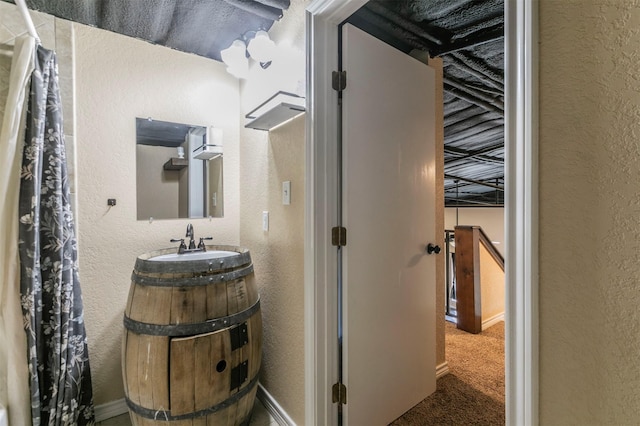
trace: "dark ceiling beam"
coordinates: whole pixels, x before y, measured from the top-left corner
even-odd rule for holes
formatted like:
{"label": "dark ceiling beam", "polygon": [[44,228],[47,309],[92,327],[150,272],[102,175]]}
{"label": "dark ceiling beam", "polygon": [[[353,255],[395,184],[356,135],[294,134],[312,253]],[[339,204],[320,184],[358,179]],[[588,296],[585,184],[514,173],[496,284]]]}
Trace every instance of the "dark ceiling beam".
{"label": "dark ceiling beam", "polygon": [[500,26],[500,27],[487,30],[476,36],[472,35],[463,39],[460,39],[433,52],[434,55],[440,56],[466,49],[490,42],[496,41],[504,38],[504,26]]}
{"label": "dark ceiling beam", "polygon": [[357,13],[360,18],[390,35],[395,38],[409,45],[413,48],[430,52],[437,48],[434,44],[421,37],[417,36],[401,27],[396,26],[387,19],[365,8],[361,8]]}
{"label": "dark ceiling beam", "polygon": [[504,111],[504,103],[502,100],[490,95],[489,95],[471,87],[465,83],[458,80],[452,77],[444,77],[443,79],[444,83],[449,85],[457,89],[467,93],[471,95],[475,98],[491,104]]}
{"label": "dark ceiling beam", "polygon": [[[442,19],[450,16],[459,9],[463,8],[469,4],[468,0],[450,0],[437,2],[415,1],[416,0],[404,3],[411,3],[412,14],[412,18],[417,21],[425,19],[427,17],[431,20]],[[386,0],[375,0],[381,2]]]}
{"label": "dark ceiling beam", "polygon": [[495,70],[487,65],[485,61],[479,60],[469,55],[458,52],[453,52],[447,56],[447,60],[451,60],[454,65],[468,73],[477,77],[488,84],[492,85],[497,88],[504,90],[504,73],[499,70]]}
{"label": "dark ceiling beam", "polygon": [[504,192],[504,187],[486,182],[472,179],[465,178],[448,174],[445,173],[444,177],[446,178],[444,179],[460,180],[461,181],[475,184],[488,187]]}
{"label": "dark ceiling beam", "polygon": [[269,6],[283,10],[289,9],[290,5],[290,0],[255,0],[255,1],[264,5]]}
{"label": "dark ceiling beam", "polygon": [[223,0],[227,3],[237,8],[253,14],[260,17],[268,19],[273,21],[277,21],[281,19],[283,15],[282,10],[277,8],[266,5],[253,0]]}
{"label": "dark ceiling beam", "polygon": [[504,113],[504,109],[497,106],[492,103],[487,102],[474,96],[474,94],[470,93],[468,89],[465,90],[456,88],[446,83],[444,85],[444,90],[452,95],[485,109],[486,110],[500,113]]}
{"label": "dark ceiling beam", "polygon": [[451,133],[455,129],[460,127],[465,128],[476,125],[480,122],[492,122],[496,124],[496,125],[500,124],[504,125],[504,118],[500,117],[496,117],[496,114],[492,112],[485,112],[480,114],[476,114],[454,122],[447,123],[445,117],[445,124],[444,128],[446,133]]}
{"label": "dark ceiling beam", "polygon": [[[472,117],[479,117],[485,114],[496,115],[495,113],[484,111],[478,113],[478,107],[474,105],[467,105],[466,107],[459,109],[455,108],[455,105],[449,105],[449,103],[445,103],[444,110],[445,115],[444,120],[444,127],[452,125]],[[456,98],[456,102],[459,102],[458,98]]]}
{"label": "dark ceiling beam", "polygon": [[460,53],[454,53],[446,55],[445,64],[451,66],[472,76],[477,78],[485,84],[503,92],[504,92],[504,78],[497,79],[495,73],[490,70],[484,64],[480,64]]}
{"label": "dark ceiling beam", "polygon": [[444,145],[444,151],[456,155],[462,156],[455,159],[461,159],[468,158],[489,153],[495,151],[499,149],[504,149],[504,143],[498,143],[478,150],[471,151],[455,147],[449,146]]}
{"label": "dark ceiling beam", "polygon": [[505,92],[501,89],[490,87],[487,85],[483,85],[475,84],[468,82],[470,83],[466,83],[466,87],[491,95],[498,97],[503,97]]}
{"label": "dark ceiling beam", "polygon": [[[504,201],[500,202],[495,202],[481,201],[463,198],[462,199],[456,198],[449,198],[445,197],[445,207],[464,207],[468,205],[478,205],[496,207],[500,207],[504,205]],[[448,201],[452,204],[447,204]]]}
{"label": "dark ceiling beam", "polygon": [[401,16],[378,3],[370,1],[366,6],[366,8],[377,14],[387,19],[397,26],[417,37],[424,39],[426,43],[435,46],[442,46],[443,44],[442,40],[434,36],[419,26],[415,24],[406,18]]}
{"label": "dark ceiling beam", "polygon": [[489,122],[490,123],[480,123],[476,126],[467,128],[454,134],[445,134],[445,143],[450,145],[463,140],[471,138],[478,139],[483,141],[491,137],[494,137],[498,135],[504,134],[504,125],[497,125],[487,128],[487,126],[491,126],[493,124]]}
{"label": "dark ceiling beam", "polygon": [[[454,185],[444,185],[444,193],[455,191],[457,191],[461,194],[482,194],[485,192],[478,192],[477,190],[473,191],[466,191],[465,188],[473,187],[478,185],[474,183],[470,183],[457,181]],[[504,182],[504,178],[498,178],[498,182],[496,182],[496,185],[501,182]],[[492,188],[487,191],[491,192],[495,188]],[[451,180],[449,179],[445,179],[445,183]],[[494,183],[497,180],[493,179]]]}
{"label": "dark ceiling beam", "polygon": [[477,22],[464,27],[458,30],[452,38],[452,43],[460,39],[465,39],[471,36],[476,36],[480,34],[490,28],[495,28],[500,26],[504,26],[504,15],[500,13],[486,19],[482,21]]}
{"label": "dark ceiling beam", "polygon": [[471,152],[451,147],[444,146],[444,152],[456,155],[462,154],[461,156],[445,160],[445,166],[452,166],[458,163],[477,159],[480,161],[498,164],[504,164],[504,160],[503,158],[486,155],[488,152],[492,152],[504,148],[503,144],[491,146],[480,150]]}
{"label": "dark ceiling beam", "polygon": [[[26,0],[28,8],[76,22],[88,25],[100,27],[104,3],[102,0],[84,0],[80,2],[56,2],[49,0]],[[15,3],[15,0],[4,0],[10,3]]]}
{"label": "dark ceiling beam", "polygon": [[478,154],[480,155],[475,155],[464,158],[452,158],[445,161],[445,166],[451,167],[461,165],[459,164],[465,165],[470,162],[480,163],[493,164],[504,165],[504,159],[497,157],[488,156]]}
{"label": "dark ceiling beam", "polygon": [[107,28],[111,31],[121,34],[161,44],[165,42],[172,25],[176,8],[176,0],[159,0],[154,4],[157,8],[153,14],[148,13],[149,5],[142,2],[120,1],[103,1],[101,6],[100,25]]}

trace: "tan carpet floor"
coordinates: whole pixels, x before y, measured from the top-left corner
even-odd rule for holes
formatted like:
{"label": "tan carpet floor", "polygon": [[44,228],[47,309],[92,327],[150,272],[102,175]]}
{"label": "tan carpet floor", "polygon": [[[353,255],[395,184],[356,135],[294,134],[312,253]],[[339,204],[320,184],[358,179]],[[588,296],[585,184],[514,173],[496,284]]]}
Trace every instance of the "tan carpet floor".
{"label": "tan carpet floor", "polygon": [[480,425],[505,425],[504,331],[504,323],[500,322],[479,334],[475,335],[458,330],[453,324],[446,322],[446,358],[451,373],[437,380],[437,391],[391,424],[395,426],[406,425],[437,425],[447,426]]}

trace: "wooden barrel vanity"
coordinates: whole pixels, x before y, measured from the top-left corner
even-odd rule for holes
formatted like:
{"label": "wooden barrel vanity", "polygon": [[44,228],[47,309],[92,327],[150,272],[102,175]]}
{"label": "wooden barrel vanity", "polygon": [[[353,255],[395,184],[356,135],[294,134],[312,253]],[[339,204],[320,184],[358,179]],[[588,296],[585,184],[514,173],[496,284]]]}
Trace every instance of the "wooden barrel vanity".
{"label": "wooden barrel vanity", "polygon": [[122,350],[122,367],[126,399],[133,423],[137,425],[248,425],[253,407],[261,362],[262,330],[260,303],[249,250],[230,246],[207,246],[207,253],[176,255],[173,248],[143,254],[136,259],[124,319],[125,327]]}

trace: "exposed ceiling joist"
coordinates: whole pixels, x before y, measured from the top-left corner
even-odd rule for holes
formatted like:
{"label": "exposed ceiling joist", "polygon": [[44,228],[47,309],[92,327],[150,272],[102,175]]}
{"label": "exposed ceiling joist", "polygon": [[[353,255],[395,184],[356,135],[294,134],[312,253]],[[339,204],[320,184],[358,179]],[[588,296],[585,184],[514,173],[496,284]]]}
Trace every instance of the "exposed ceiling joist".
{"label": "exposed ceiling joist", "polygon": [[445,84],[457,89],[461,91],[474,97],[475,98],[493,105],[499,109],[499,110],[504,111],[504,105],[503,101],[495,96],[489,95],[479,90],[475,89],[464,83],[452,77],[444,77],[443,80]]}
{"label": "exposed ceiling joist", "polygon": [[462,128],[466,128],[477,125],[479,123],[489,121],[497,125],[504,125],[504,118],[491,112],[481,112],[480,114],[476,114],[462,118],[465,115],[461,115],[459,120],[455,121],[453,120],[458,116],[457,112],[450,117],[445,117],[445,131],[447,134],[451,134],[457,130],[454,129]]}
{"label": "exposed ceiling joist", "polygon": [[496,88],[503,90],[504,88],[504,76],[497,70],[492,69],[487,63],[480,58],[477,58],[469,53],[463,54],[459,52],[453,52],[447,55],[447,61],[452,61],[452,64],[463,69],[466,72],[480,79],[487,84],[493,85]]}
{"label": "exposed ceiling joist", "polygon": [[478,98],[472,93],[468,92],[470,91],[457,88],[445,83],[444,86],[444,90],[449,93],[455,96],[468,102],[490,111],[498,112],[502,113],[504,110],[504,106],[498,106],[492,102],[488,102]]}
{"label": "exposed ceiling joist", "polygon": [[434,28],[424,29],[411,21],[374,1],[370,1],[367,5],[366,8],[390,21],[395,25],[416,36],[422,38],[429,44],[433,45],[434,47],[441,46],[443,43],[441,39],[432,34],[435,29]]}
{"label": "exposed ceiling joist", "polygon": [[504,200],[500,199],[496,202],[495,200],[489,201],[483,201],[467,198],[462,199],[451,197],[445,197],[445,205],[448,207],[455,207],[478,206],[495,207],[499,207],[503,206]]}
{"label": "exposed ceiling joist", "polygon": [[481,140],[495,137],[504,133],[504,125],[496,125],[492,122],[483,122],[471,127],[469,127],[464,130],[450,135],[445,133],[445,136],[451,145],[471,138],[479,139]]}
{"label": "exposed ceiling joist", "polygon": [[455,180],[459,180],[465,182],[471,183],[496,189],[496,190],[504,192],[504,187],[490,183],[482,181],[466,178],[461,177],[447,174],[445,174],[445,179]]}
{"label": "exposed ceiling joist", "polygon": [[498,40],[504,39],[504,26],[500,26],[487,31],[483,31],[475,38],[471,36],[456,41],[435,51],[436,54],[443,55],[455,52]]}

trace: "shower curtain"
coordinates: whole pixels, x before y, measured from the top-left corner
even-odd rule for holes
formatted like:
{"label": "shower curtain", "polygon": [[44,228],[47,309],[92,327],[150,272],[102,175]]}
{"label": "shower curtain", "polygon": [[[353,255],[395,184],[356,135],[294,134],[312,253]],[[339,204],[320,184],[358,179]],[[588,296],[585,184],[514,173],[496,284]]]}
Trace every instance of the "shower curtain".
{"label": "shower curtain", "polygon": [[91,380],[80,287],[78,279],[77,249],[67,176],[62,115],[58,84],[57,63],[55,53],[38,45],[36,52],[27,117],[25,141],[20,175],[19,218],[19,249],[21,265],[20,292],[27,338],[32,420],[33,425],[85,425],[94,423]]}
{"label": "shower curtain", "polygon": [[14,46],[5,111],[0,132],[0,192],[3,198],[0,204],[0,228],[2,232],[0,239],[0,343],[0,402],[8,411],[9,426],[26,426],[31,424],[30,400],[27,361],[26,357],[27,349],[26,337],[22,323],[22,312],[20,306],[20,273],[18,249],[18,208],[20,177],[20,168],[26,111],[25,105],[33,66],[35,39],[31,37],[22,37],[17,39]]}

